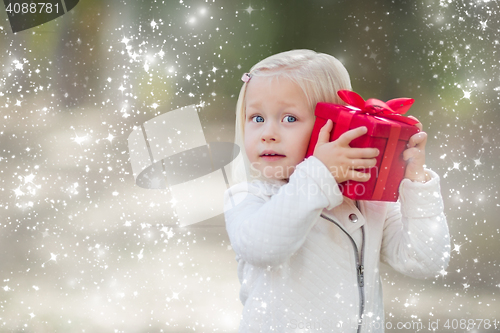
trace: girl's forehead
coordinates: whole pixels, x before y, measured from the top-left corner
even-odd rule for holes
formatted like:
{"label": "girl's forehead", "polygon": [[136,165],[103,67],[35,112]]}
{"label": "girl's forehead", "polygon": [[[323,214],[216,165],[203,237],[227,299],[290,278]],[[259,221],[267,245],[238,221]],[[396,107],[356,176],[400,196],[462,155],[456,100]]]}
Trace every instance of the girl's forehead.
{"label": "girl's forehead", "polygon": [[246,91],[246,98],[248,101],[248,97],[260,97],[264,93],[268,94],[281,93],[286,93],[292,91],[295,93],[296,90],[301,90],[299,84],[290,78],[276,75],[271,76],[257,76],[253,77],[247,84]]}
{"label": "girl's forehead", "polygon": [[307,98],[305,93],[301,87],[292,79],[285,77],[273,75],[274,76],[254,76],[247,84],[247,88],[244,103],[246,107],[259,107],[265,104],[273,103],[283,107],[292,106],[304,102]]}

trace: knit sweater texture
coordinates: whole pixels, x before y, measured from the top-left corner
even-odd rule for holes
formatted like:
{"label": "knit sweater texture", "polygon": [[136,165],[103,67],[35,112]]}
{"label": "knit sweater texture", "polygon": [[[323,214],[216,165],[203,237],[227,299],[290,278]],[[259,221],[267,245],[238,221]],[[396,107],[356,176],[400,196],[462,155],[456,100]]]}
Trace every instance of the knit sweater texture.
{"label": "knit sweater texture", "polygon": [[356,202],[343,196],[338,185],[326,166],[313,155],[297,165],[289,180],[255,181],[236,184],[224,193],[224,208],[227,232],[238,263],[238,277],[241,284],[240,299],[244,306],[238,332],[384,332],[384,312],[379,263],[385,262],[397,271],[415,278],[433,278],[445,272],[450,256],[450,236],[444,212],[438,175],[431,170],[425,169],[431,179],[424,184],[405,179],[400,183],[398,202],[360,201]]}

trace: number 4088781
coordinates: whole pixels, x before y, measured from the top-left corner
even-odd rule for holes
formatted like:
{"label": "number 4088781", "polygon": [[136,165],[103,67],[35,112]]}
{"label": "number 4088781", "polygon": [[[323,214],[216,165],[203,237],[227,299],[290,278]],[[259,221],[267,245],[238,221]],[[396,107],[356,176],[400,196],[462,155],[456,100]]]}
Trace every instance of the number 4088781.
{"label": "number 4088781", "polygon": [[455,329],[453,330],[460,329],[466,330],[481,329],[494,329],[496,330],[499,323],[496,319],[492,320],[486,319],[451,319],[453,320],[448,319],[444,324],[444,328],[449,329]]}
{"label": "number 4088781", "polygon": [[54,12],[59,14],[59,3],[54,4],[50,3],[9,3],[5,10],[11,15],[14,14],[26,14],[45,13],[50,14]]}

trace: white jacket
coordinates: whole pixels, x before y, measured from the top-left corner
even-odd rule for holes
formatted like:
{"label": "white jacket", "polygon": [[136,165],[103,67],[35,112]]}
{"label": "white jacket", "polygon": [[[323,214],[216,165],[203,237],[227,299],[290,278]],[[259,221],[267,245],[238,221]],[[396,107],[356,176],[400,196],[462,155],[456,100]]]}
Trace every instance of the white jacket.
{"label": "white jacket", "polygon": [[[312,155],[297,165],[288,182],[284,181],[240,183],[227,190],[224,195],[226,228],[238,262],[238,277],[241,283],[240,298],[244,307],[238,332],[384,332],[384,310],[378,262],[383,261],[401,273],[418,278],[434,277],[444,272],[449,260],[450,239],[439,188],[439,177],[433,171],[425,170],[433,178],[425,184],[404,179],[400,185],[398,202],[359,201],[359,211],[353,200],[343,197],[334,178],[323,163]],[[360,326],[358,320],[363,312]]]}

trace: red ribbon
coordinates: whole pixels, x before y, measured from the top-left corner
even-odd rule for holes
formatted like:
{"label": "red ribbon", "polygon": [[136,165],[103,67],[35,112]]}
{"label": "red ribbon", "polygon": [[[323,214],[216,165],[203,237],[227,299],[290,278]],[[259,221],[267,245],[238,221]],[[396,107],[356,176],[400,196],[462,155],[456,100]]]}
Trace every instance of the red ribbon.
{"label": "red ribbon", "polygon": [[418,121],[414,119],[402,116],[404,114],[409,110],[414,102],[414,99],[408,98],[400,98],[392,99],[386,102],[372,98],[365,101],[360,95],[352,91],[346,90],[339,90],[337,93],[344,102],[358,109],[356,113],[363,113],[383,118],[399,121],[410,125],[414,125],[418,123]]}

